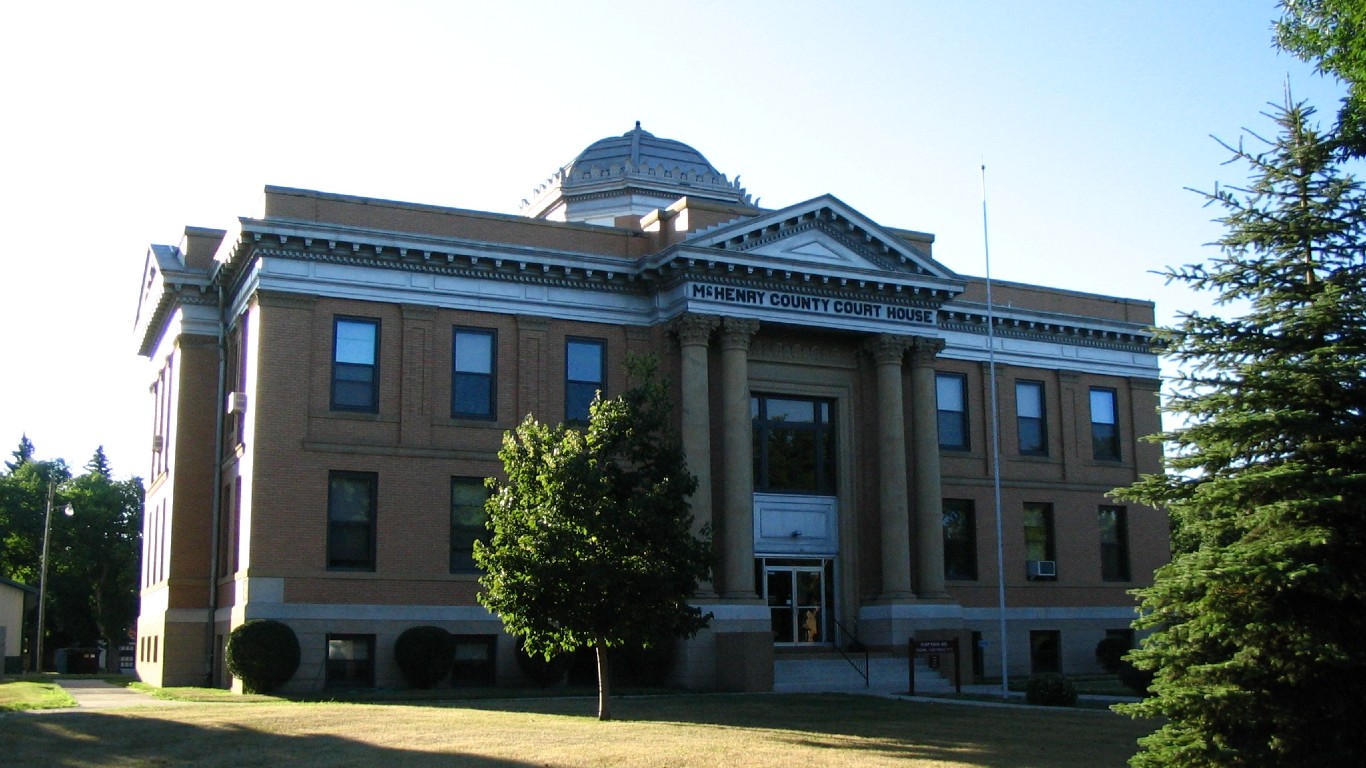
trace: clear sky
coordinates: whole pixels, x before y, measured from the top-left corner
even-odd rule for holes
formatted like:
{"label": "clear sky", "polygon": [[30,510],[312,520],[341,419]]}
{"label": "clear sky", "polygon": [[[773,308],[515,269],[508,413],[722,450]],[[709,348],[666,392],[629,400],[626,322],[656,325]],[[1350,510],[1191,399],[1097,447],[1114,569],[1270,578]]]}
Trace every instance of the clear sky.
{"label": "clear sky", "polygon": [[0,381],[0,455],[5,458],[26,432],[42,458],[64,458],[78,468],[103,444],[118,476],[145,475],[150,457],[149,372],[131,331],[148,243],[178,243],[185,225],[230,228],[236,216],[256,214],[265,184],[511,213],[533,188],[590,143],[634,126],[692,145],[768,207],[777,208],[830,192],[882,224],[936,233],[935,257],[963,275],[984,273],[980,164],[986,163],[993,278],[1155,300],[1162,321],[1208,300],[1164,283],[1151,269],[1206,259],[1220,230],[1192,188],[1245,179],[1210,135],[1236,141],[1243,127],[1272,132],[1261,112],[1289,85],[1329,120],[1343,89],[1270,45],[1273,0],[807,2],[803,0],[696,2],[165,2],[7,3],[0,12],[0,193],[6,242],[0,253],[0,314],[6,346]]}

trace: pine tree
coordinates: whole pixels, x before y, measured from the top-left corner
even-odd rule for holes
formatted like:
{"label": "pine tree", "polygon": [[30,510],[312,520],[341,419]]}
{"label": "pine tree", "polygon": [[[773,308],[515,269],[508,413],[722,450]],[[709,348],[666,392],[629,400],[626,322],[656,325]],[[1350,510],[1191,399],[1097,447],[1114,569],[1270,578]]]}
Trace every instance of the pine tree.
{"label": "pine tree", "polygon": [[1270,114],[1280,130],[1273,141],[1249,135],[1262,151],[1229,146],[1235,160],[1250,166],[1250,185],[1217,189],[1207,199],[1224,210],[1220,255],[1209,263],[1170,270],[1168,278],[1213,293],[1233,318],[1191,313],[1160,334],[1168,356],[1182,365],[1167,408],[1185,424],[1162,436],[1172,446],[1164,475],[1153,475],[1120,492],[1124,498],[1163,508],[1172,516],[1174,557],[1141,596],[1140,626],[1155,631],[1131,657],[1138,667],[1156,671],[1151,698],[1123,709],[1131,714],[1165,718],[1165,724],[1143,741],[1135,766],[1354,766],[1366,764],[1366,498],[1366,199],[1361,185],[1339,166],[1337,147],[1309,123],[1314,110],[1287,100]]}
{"label": "pine tree", "polygon": [[587,428],[548,427],[529,417],[505,438],[500,454],[508,480],[497,484],[487,506],[492,534],[489,544],[475,543],[475,560],[483,570],[481,604],[500,615],[509,632],[523,637],[526,651],[537,654],[569,653],[586,646],[596,650],[599,676],[599,719],[610,719],[609,648],[647,644],[665,635],[688,637],[706,625],[708,617],[686,602],[709,573],[709,543],[692,537],[688,498],[697,487],[669,420],[669,401],[663,384],[654,378],[654,360],[637,358],[627,363],[638,383],[615,399],[594,401]]}
{"label": "pine tree", "polygon": [[6,462],[7,469],[11,472],[15,471],[18,467],[32,460],[35,449],[34,444],[28,439],[26,434],[22,434],[20,443],[17,448],[12,454],[14,461],[10,462]]}

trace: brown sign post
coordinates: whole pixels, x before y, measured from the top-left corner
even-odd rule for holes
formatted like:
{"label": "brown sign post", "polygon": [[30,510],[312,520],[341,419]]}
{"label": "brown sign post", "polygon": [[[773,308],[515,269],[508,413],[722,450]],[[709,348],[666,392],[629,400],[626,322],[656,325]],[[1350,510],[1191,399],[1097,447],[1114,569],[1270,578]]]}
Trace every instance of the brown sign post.
{"label": "brown sign post", "polygon": [[961,694],[961,668],[959,662],[958,641],[956,637],[946,640],[934,640],[918,641],[912,636],[908,641],[909,694],[913,696],[916,692],[915,677],[915,662],[918,654],[926,655],[927,665],[932,669],[940,669],[940,654],[952,653],[953,665],[953,677],[956,693]]}

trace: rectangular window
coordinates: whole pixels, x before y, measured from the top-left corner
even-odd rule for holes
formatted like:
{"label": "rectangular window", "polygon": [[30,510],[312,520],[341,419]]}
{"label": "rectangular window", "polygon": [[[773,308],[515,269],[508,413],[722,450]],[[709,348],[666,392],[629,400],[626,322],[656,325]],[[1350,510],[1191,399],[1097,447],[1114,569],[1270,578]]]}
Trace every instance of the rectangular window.
{"label": "rectangular window", "polygon": [[1047,456],[1047,437],[1044,398],[1044,386],[1042,382],[1034,381],[1016,381],[1016,396],[1018,450],[1021,455]]}
{"label": "rectangular window", "polygon": [[605,344],[602,340],[580,339],[569,339],[566,343],[566,360],[565,415],[566,421],[572,423],[588,422],[590,405],[602,389],[605,376]]}
{"label": "rectangular window", "polygon": [[1090,412],[1093,447],[1093,456],[1096,460],[1117,461],[1121,459],[1116,390],[1107,388],[1090,388]]}
{"label": "rectangular window", "polygon": [[496,376],[496,335],[494,331],[456,328],[453,332],[452,355],[452,384],[451,417],[474,418],[494,418],[496,411],[495,389],[494,384]]}
{"label": "rectangular window", "polygon": [[945,580],[977,580],[977,563],[975,513],[973,501],[965,499],[944,499],[942,503],[943,525],[943,546],[944,574]]}
{"label": "rectangular window", "polygon": [[375,635],[328,634],[326,638],[327,646],[327,656],[325,686],[329,688],[366,688],[374,686],[374,655]]}
{"label": "rectangular window", "polygon": [[451,676],[451,684],[456,687],[475,686],[493,686],[496,682],[496,635],[453,635],[453,662]]}
{"label": "rectangular window", "polygon": [[1121,506],[1100,506],[1098,515],[1100,535],[1102,577],[1104,581],[1130,581],[1129,553],[1127,529],[1127,509]]}
{"label": "rectangular window", "polygon": [[756,491],[835,495],[835,435],[832,422],[833,401],[823,399],[779,397],[760,395],[751,398],[753,434],[754,487]]}
{"label": "rectangular window", "polygon": [[936,373],[937,412],[939,444],[941,449],[954,450],[965,450],[969,448],[967,411],[966,404],[966,378],[963,374],[945,373]]}
{"label": "rectangular window", "polygon": [[331,409],[369,412],[378,412],[378,359],[379,321],[371,319],[335,318],[331,403]]}
{"label": "rectangular window", "polygon": [[375,542],[378,475],[373,473],[332,471],[329,476],[327,551],[328,549],[328,569],[373,571],[375,567]]}
{"label": "rectangular window", "polygon": [[1031,630],[1029,634],[1030,638],[1031,658],[1031,674],[1050,673],[1058,673],[1062,672],[1061,661],[1061,649],[1060,630]]}
{"label": "rectangular window", "polygon": [[483,478],[461,477],[452,477],[450,485],[451,494],[450,513],[450,554],[449,567],[451,573],[476,571],[477,567],[473,558],[473,544],[476,540],[488,543],[491,534],[486,525],[488,517],[484,505],[490,494]]}
{"label": "rectangular window", "polygon": [[1024,506],[1023,523],[1027,577],[1033,580],[1056,580],[1056,565],[1054,553],[1054,526],[1052,505],[1047,503],[1027,502]]}

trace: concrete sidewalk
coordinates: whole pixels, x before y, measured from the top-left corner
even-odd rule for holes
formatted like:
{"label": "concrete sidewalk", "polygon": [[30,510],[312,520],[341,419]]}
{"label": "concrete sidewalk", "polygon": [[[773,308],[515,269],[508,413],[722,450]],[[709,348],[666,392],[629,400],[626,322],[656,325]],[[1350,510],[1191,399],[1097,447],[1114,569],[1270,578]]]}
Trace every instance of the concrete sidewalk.
{"label": "concrete sidewalk", "polygon": [[155,705],[175,706],[190,703],[156,699],[150,695],[134,689],[117,685],[98,679],[65,679],[59,678],[54,681],[75,699],[77,704],[73,707],[51,709],[29,710],[27,714],[39,715],[57,713],[64,713]]}

